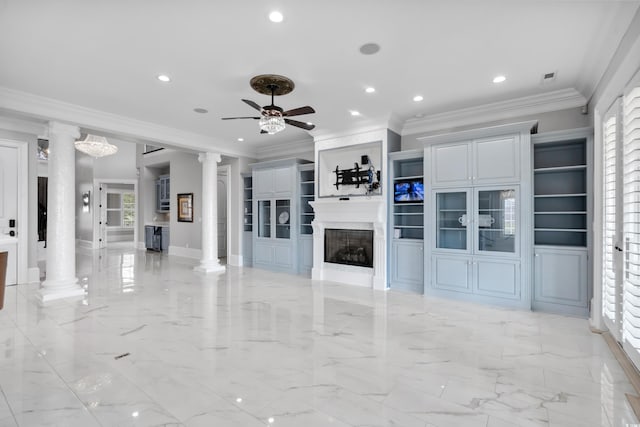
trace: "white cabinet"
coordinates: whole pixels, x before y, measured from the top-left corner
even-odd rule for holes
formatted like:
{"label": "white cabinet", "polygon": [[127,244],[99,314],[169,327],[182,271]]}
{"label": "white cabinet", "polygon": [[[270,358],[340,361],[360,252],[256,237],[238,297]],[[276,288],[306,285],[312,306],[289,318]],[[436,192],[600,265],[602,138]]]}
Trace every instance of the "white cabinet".
{"label": "white cabinet", "polygon": [[424,261],[423,242],[419,240],[396,239],[392,241],[391,250],[391,284],[393,289],[400,289],[419,293],[423,293],[424,269]]}
{"label": "white cabinet", "polygon": [[485,138],[468,141],[433,145],[432,149],[431,176],[433,187],[444,187],[478,185],[508,183],[518,181],[520,177],[520,144],[518,135],[509,135],[509,136]]}
{"label": "white cabinet", "polygon": [[534,235],[534,281],[532,307],[537,310],[588,317],[589,313],[589,301],[592,293],[589,275],[588,256],[590,243],[591,205],[591,170],[590,166],[591,138],[591,129],[582,129],[537,135],[533,137]]}
{"label": "white cabinet", "polygon": [[584,316],[588,315],[587,306],[587,250],[578,248],[565,248],[536,246],[534,260],[534,298],[533,305],[534,309]]}
{"label": "white cabinet", "polygon": [[278,271],[292,273],[298,273],[300,269],[299,263],[301,246],[299,239],[300,233],[300,217],[299,210],[303,208],[298,202],[300,198],[299,172],[299,165],[305,162],[294,159],[264,162],[252,165],[251,220],[252,224],[251,229],[253,244],[253,266]]}

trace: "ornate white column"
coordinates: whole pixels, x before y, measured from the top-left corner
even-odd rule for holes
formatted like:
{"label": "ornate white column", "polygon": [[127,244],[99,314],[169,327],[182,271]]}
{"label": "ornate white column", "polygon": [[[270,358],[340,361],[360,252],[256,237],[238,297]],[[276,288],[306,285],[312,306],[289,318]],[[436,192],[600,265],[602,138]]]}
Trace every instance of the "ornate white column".
{"label": "ornate white column", "polygon": [[225,271],[225,267],[219,263],[218,257],[217,236],[218,238],[217,221],[217,163],[221,161],[221,155],[216,153],[209,152],[205,153],[201,153],[198,157],[199,162],[202,163],[202,174],[203,178],[202,189],[202,258],[199,266],[194,268],[195,271],[207,273]]}
{"label": "ornate white column", "polygon": [[64,298],[84,296],[84,289],[77,284],[76,269],[75,233],[75,152],[74,141],[80,137],[79,127],[57,122],[49,122],[49,129],[48,192],[46,270],[46,279],[43,283],[38,293],[39,299],[43,302]]}

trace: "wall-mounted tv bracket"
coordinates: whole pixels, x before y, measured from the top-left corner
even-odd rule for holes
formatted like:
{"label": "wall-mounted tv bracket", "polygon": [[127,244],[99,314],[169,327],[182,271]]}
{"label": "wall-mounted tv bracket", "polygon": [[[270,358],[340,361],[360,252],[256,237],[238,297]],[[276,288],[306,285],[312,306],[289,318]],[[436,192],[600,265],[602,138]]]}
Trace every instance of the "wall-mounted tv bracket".
{"label": "wall-mounted tv bracket", "polygon": [[358,189],[361,184],[365,186],[368,192],[370,192],[380,187],[381,173],[378,169],[376,172],[372,164],[366,169],[361,168],[359,164],[354,162],[354,168],[350,169],[340,169],[337,164],[335,171],[336,175],[336,183],[334,184],[338,190],[341,185],[355,185]]}

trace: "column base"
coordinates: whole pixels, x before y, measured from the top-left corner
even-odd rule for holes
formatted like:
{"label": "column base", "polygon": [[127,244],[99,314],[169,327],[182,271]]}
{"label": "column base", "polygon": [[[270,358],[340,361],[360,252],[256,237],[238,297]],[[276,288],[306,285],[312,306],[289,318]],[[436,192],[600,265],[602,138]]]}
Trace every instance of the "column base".
{"label": "column base", "polygon": [[194,271],[204,273],[223,272],[226,270],[225,266],[220,264],[218,260],[202,260],[199,266],[194,267]]}
{"label": "column base", "polygon": [[60,299],[76,297],[83,297],[85,294],[85,290],[77,284],[78,279],[76,278],[66,280],[46,281],[42,282],[42,286],[37,293],[37,298],[43,303]]}

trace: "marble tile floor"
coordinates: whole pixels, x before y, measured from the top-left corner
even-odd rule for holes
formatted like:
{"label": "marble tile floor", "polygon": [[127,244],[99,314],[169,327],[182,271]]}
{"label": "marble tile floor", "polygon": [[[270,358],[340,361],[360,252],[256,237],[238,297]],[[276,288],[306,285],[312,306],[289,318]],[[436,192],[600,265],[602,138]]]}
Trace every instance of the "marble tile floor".
{"label": "marble tile floor", "polygon": [[634,391],[601,336],[590,333],[587,320],[485,306],[393,292],[381,292],[256,269],[231,267],[223,274],[206,276],[192,271],[197,261],[130,249],[78,252],[78,274],[88,293],[85,299],[58,301],[41,308],[35,300],[36,284],[8,288],[4,308],[0,314],[0,426],[195,426],[385,427],[628,426],[637,422],[623,394]]}

